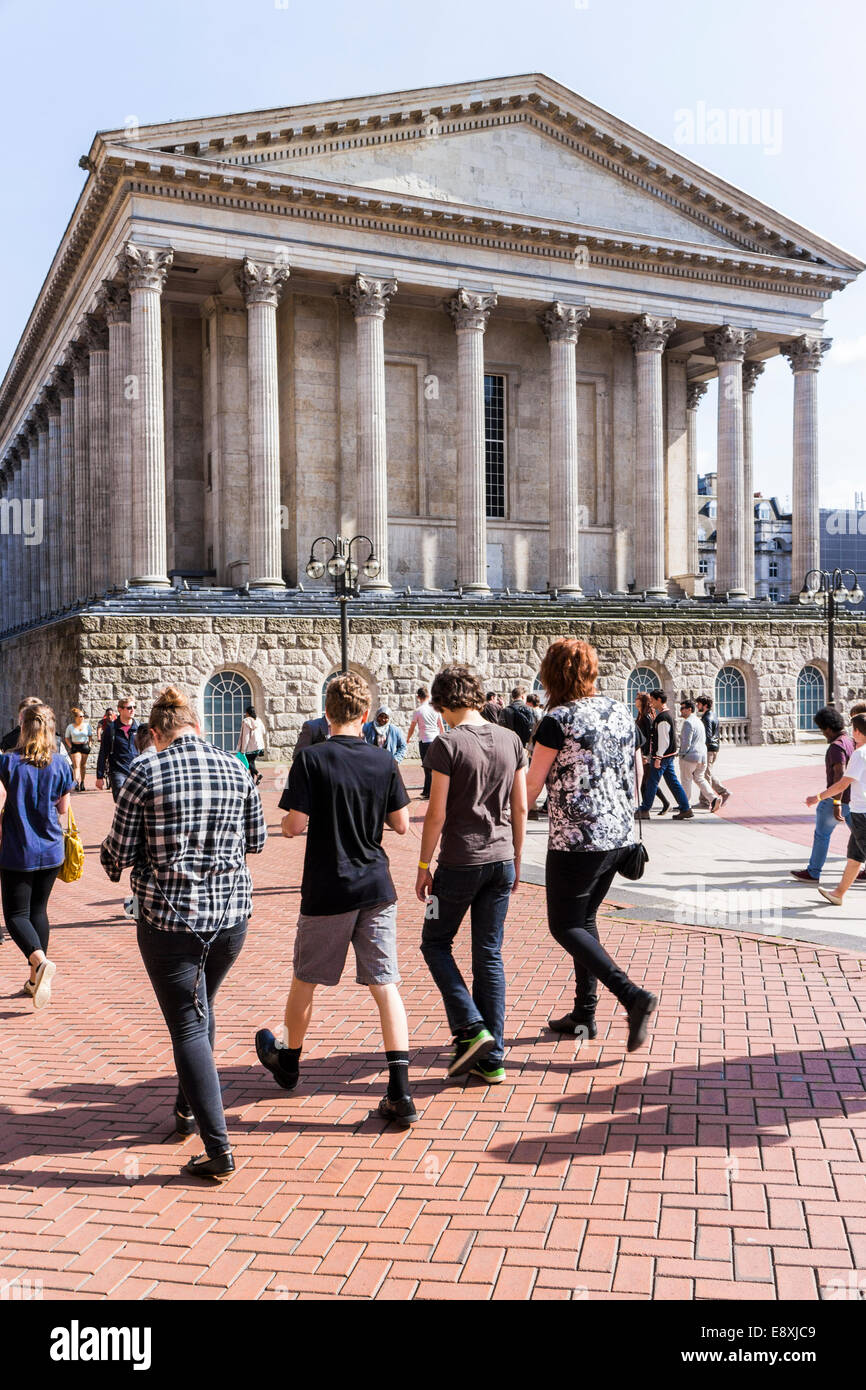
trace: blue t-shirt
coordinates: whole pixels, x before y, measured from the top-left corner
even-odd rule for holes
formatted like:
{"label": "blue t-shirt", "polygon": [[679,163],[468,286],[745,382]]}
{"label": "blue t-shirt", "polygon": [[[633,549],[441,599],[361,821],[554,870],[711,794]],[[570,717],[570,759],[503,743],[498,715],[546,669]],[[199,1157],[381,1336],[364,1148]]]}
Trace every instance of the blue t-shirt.
{"label": "blue t-shirt", "polygon": [[64,861],[64,844],[63,831],[56,809],[56,802],[73,787],[72,771],[66,759],[55,753],[47,766],[40,768],[24,761],[18,752],[0,755],[0,781],[7,792],[2,818],[2,837],[0,841],[0,868],[18,871],[31,871],[59,867]]}

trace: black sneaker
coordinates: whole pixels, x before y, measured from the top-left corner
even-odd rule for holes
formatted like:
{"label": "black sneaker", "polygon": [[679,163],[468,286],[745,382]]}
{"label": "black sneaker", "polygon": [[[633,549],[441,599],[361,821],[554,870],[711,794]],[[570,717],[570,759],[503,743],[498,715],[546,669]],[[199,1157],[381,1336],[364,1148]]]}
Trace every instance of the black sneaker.
{"label": "black sneaker", "polygon": [[552,1031],[571,1036],[577,1036],[580,1029],[579,1036],[593,1040],[597,1035],[597,1027],[594,1020],[577,1020],[572,1012],[558,1018],[550,1018],[547,1025]]}
{"label": "black sneaker", "polygon": [[299,1071],[289,1072],[281,1064],[280,1056],[282,1049],[276,1048],[276,1041],[272,1032],[266,1028],[257,1032],[255,1036],[255,1044],[257,1055],[261,1063],[273,1076],[279,1086],[288,1091],[295,1089],[299,1079]]}
{"label": "black sneaker", "polygon": [[485,1057],[493,1050],[495,1043],[493,1036],[482,1024],[462,1038],[455,1038],[455,1045],[448,1067],[448,1076],[455,1076],[469,1071],[475,1062]]}
{"label": "black sneaker", "polygon": [[411,1096],[402,1097],[394,1100],[387,1093],[380,1101],[376,1110],[369,1113],[371,1118],[378,1117],[388,1122],[393,1122],[398,1128],[408,1129],[417,1121],[418,1115]]}
{"label": "black sneaker", "polygon": [[649,1019],[658,1006],[658,1000],[655,995],[642,989],[627,1013],[629,1027],[627,1045],[627,1051],[631,1052],[643,1046],[646,1041],[649,1025]]}
{"label": "black sneaker", "polygon": [[210,1159],[206,1154],[197,1155],[187,1163],[182,1171],[192,1176],[208,1178],[218,1182],[225,1182],[235,1170],[235,1163],[231,1151],[227,1151]]}

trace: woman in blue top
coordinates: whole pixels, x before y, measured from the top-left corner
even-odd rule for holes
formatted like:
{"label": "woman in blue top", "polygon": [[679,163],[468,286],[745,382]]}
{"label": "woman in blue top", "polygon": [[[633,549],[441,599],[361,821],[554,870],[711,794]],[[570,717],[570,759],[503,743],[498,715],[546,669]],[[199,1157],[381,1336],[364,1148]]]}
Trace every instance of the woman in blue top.
{"label": "woman in blue top", "polygon": [[21,714],[21,730],[16,750],[0,756],[0,899],[7,930],[30,963],[30,976],[24,991],[32,997],[35,1010],[49,1004],[56,966],[47,956],[49,929],[46,905],[64,859],[64,840],[60,817],[68,808],[73,779],[69,763],[57,752],[54,711],[41,703],[25,707]]}

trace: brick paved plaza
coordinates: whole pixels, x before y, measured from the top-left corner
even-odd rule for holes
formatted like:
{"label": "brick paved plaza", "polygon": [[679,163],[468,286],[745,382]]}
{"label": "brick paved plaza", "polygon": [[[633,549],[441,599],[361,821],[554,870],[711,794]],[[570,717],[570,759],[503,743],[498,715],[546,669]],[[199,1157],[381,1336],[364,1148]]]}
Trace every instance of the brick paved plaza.
{"label": "brick paved plaza", "polygon": [[[401,950],[419,1125],[403,1134],[367,1117],[386,1085],[376,1016],[367,992],[351,983],[320,996],[297,1093],[281,1093],[255,1060],[253,1032],[279,1023],[289,971],[302,845],[278,839],[274,774],[262,786],[272,837],[252,867],[257,893],[248,944],[219,999],[217,1049],[238,1173],[219,1190],[178,1174],[201,1141],[173,1136],[170,1045],[136,949],[133,926],[119,914],[123,893],[103,876],[95,853],[113,809],[109,796],[91,792],[74,800],[89,856],[83,881],[54,890],[52,956],[58,963],[54,1003],[40,1015],[18,994],[26,969],[11,942],[0,950],[3,1138],[0,1142],[0,1280],[41,1281],[45,1299],[295,1299],[804,1299],[863,1298],[866,1287],[866,1032],[863,1025],[863,957],[852,951],[723,930],[627,920],[612,906],[602,929],[612,955],[661,996],[657,1025],[646,1050],[626,1056],[624,1019],[604,995],[596,1043],[554,1039],[544,1021],[570,1004],[570,968],[545,928],[543,888],[524,884],[512,907],[507,930],[509,997],[507,1085],[443,1084],[449,1039],[439,998],[417,949],[421,913],[411,894],[423,804],[413,800],[411,835],[387,840],[403,905]],[[418,789],[419,769],[407,767],[406,782]]]}

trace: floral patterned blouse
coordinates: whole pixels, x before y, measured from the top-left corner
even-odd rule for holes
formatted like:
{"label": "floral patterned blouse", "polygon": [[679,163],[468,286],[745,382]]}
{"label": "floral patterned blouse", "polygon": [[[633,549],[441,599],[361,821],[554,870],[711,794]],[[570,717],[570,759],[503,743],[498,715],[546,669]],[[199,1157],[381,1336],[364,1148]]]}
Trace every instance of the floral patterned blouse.
{"label": "floral patterned blouse", "polygon": [[536,743],[558,751],[547,777],[550,851],[607,851],[634,844],[635,777],[634,760],[636,741],[634,720],[627,705],[604,696],[593,696],[554,708],[545,715],[537,728]]}

